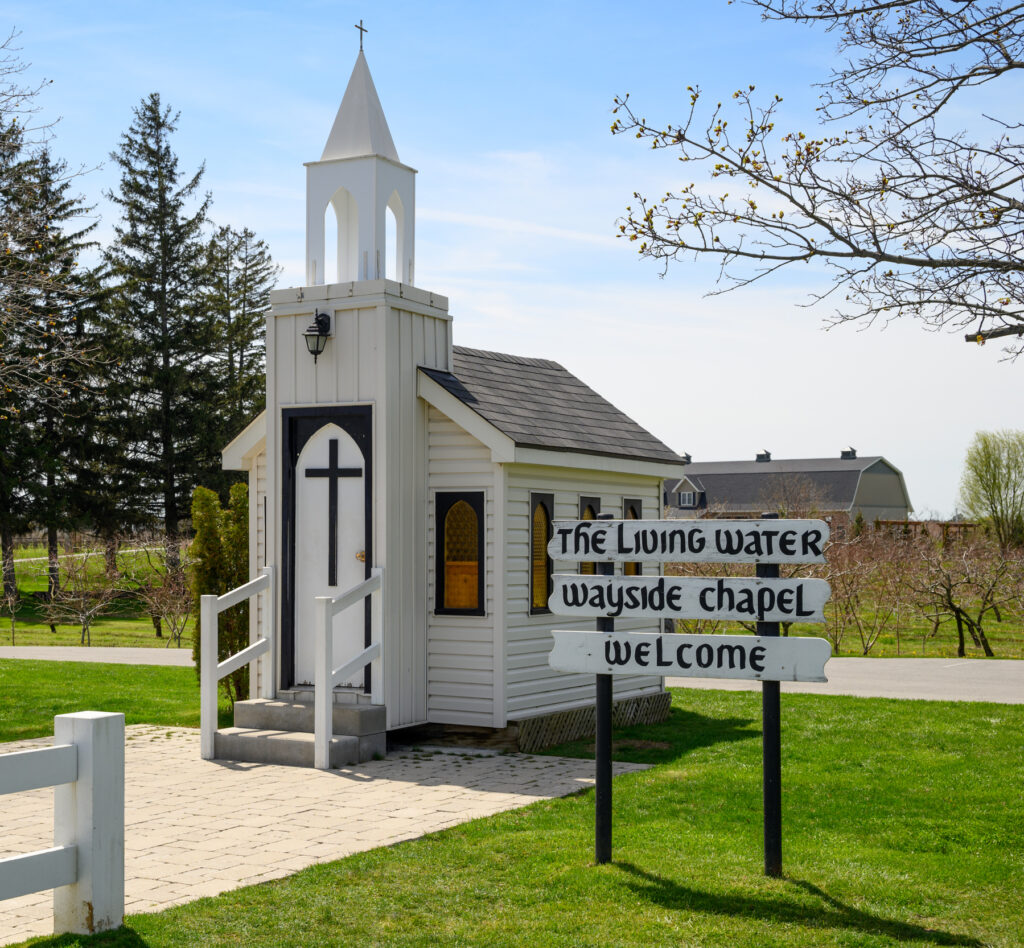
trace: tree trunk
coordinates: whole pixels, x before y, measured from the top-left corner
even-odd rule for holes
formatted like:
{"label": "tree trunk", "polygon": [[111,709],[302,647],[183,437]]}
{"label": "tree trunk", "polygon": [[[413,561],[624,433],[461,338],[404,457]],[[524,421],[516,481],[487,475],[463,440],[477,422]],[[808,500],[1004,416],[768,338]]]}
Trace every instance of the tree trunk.
{"label": "tree trunk", "polygon": [[976,636],[983,650],[986,657],[994,657],[994,654],[983,630],[981,623],[979,622],[976,626]]}
{"label": "tree trunk", "polygon": [[157,638],[162,638],[162,618],[154,612],[150,612],[151,619],[155,632]]}
{"label": "tree trunk", "polygon": [[963,620],[960,614],[956,612],[956,619],[958,635],[958,646],[957,653],[958,657],[965,657],[965,640],[963,630]]}
{"label": "tree trunk", "polygon": [[105,570],[106,574],[109,579],[116,579],[118,575],[117,556],[120,545],[120,540],[115,536],[112,535],[105,538],[104,550],[105,564]]}
{"label": "tree trunk", "polygon": [[17,597],[17,589],[16,572],[14,556],[14,543],[13,530],[5,523],[0,529],[0,546],[2,546],[2,566],[4,599],[9,602],[14,602]]}
{"label": "tree trunk", "polygon": [[56,524],[50,523],[47,527],[48,587],[48,593],[51,601],[57,598],[60,592],[59,550]]}

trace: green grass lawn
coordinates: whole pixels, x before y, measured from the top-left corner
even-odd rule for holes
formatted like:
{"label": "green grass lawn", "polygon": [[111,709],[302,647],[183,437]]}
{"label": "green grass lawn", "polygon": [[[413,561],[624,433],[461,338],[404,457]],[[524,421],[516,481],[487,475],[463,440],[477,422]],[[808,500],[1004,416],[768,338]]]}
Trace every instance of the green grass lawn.
{"label": "green grass lawn", "polygon": [[[127,724],[146,723],[171,726],[199,727],[199,689],[197,676],[192,668],[0,659],[0,743],[53,734],[53,715],[83,710],[120,711],[125,713]],[[223,697],[220,713],[222,725],[230,724],[230,709]]]}
{"label": "green grass lawn", "polygon": [[[650,771],[617,778],[614,785],[614,862],[593,866],[593,792],[589,791],[482,820],[156,914],[132,916],[118,933],[88,938],[65,936],[31,941],[46,946],[294,946],[363,945],[556,946],[736,946],[1021,945],[1024,941],[1024,706],[783,695],[783,880],[763,877],[761,842],[760,696],[755,693],[676,690],[669,722],[617,732],[617,757],[656,764]],[[287,822],[289,801],[281,801],[274,818]],[[584,742],[555,752],[587,754]]]}

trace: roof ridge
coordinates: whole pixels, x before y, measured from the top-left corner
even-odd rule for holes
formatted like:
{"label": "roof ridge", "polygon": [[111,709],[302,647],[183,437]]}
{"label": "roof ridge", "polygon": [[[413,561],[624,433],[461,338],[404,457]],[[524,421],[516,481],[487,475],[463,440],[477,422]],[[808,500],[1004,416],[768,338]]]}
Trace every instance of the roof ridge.
{"label": "roof ridge", "polygon": [[556,368],[564,371],[564,366],[552,360],[533,357],[527,357],[506,353],[461,346],[453,346],[453,353],[480,357],[512,364],[530,365],[538,367]]}

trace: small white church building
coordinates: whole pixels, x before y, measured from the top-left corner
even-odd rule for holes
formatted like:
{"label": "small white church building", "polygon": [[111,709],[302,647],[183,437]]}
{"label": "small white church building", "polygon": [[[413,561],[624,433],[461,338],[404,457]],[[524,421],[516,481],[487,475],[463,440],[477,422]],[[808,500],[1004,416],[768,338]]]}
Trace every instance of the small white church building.
{"label": "small white church building", "polygon": [[[249,478],[251,575],[273,565],[273,661],[250,667],[273,680],[252,683],[265,698],[239,704],[235,728],[218,736],[217,756],[252,759],[242,747],[246,729],[274,726],[252,708],[308,704],[315,679],[315,597],[340,595],[377,572],[382,576],[379,617],[372,622],[369,598],[332,620],[335,666],[376,643],[373,662],[335,687],[335,705],[375,708],[377,740],[363,742],[360,759],[381,750],[382,731],[424,725],[502,735],[525,750],[581,735],[593,719],[594,676],[556,673],[548,665],[552,628],[593,628],[593,622],[556,617],[547,610],[552,572],[595,568],[551,561],[545,552],[554,519],[661,518],[663,482],[685,474],[678,455],[554,361],[456,347],[447,297],[415,285],[415,171],[400,161],[362,50],[320,159],[306,164],[306,286],[273,291],[266,327],[267,409],[223,450],[223,467],[247,472]],[[662,678],[615,677],[620,721],[654,720],[668,713]],[[325,259],[325,213],[330,204],[337,222],[337,260]],[[656,632],[659,620],[632,620],[619,627]],[[625,570],[658,573],[656,563],[635,563]],[[253,641],[263,626],[252,608]]]}

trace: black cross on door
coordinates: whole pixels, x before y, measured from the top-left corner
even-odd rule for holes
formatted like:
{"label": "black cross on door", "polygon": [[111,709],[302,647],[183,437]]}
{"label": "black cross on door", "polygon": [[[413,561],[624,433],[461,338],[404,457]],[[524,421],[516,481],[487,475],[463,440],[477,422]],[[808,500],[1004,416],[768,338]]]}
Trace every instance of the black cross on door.
{"label": "black cross on door", "polygon": [[333,438],[328,441],[329,455],[328,468],[306,468],[305,477],[325,477],[329,479],[329,508],[328,513],[329,521],[328,558],[328,585],[337,586],[337,536],[338,514],[338,477],[360,477],[363,473],[362,468],[338,468],[338,440]]}

